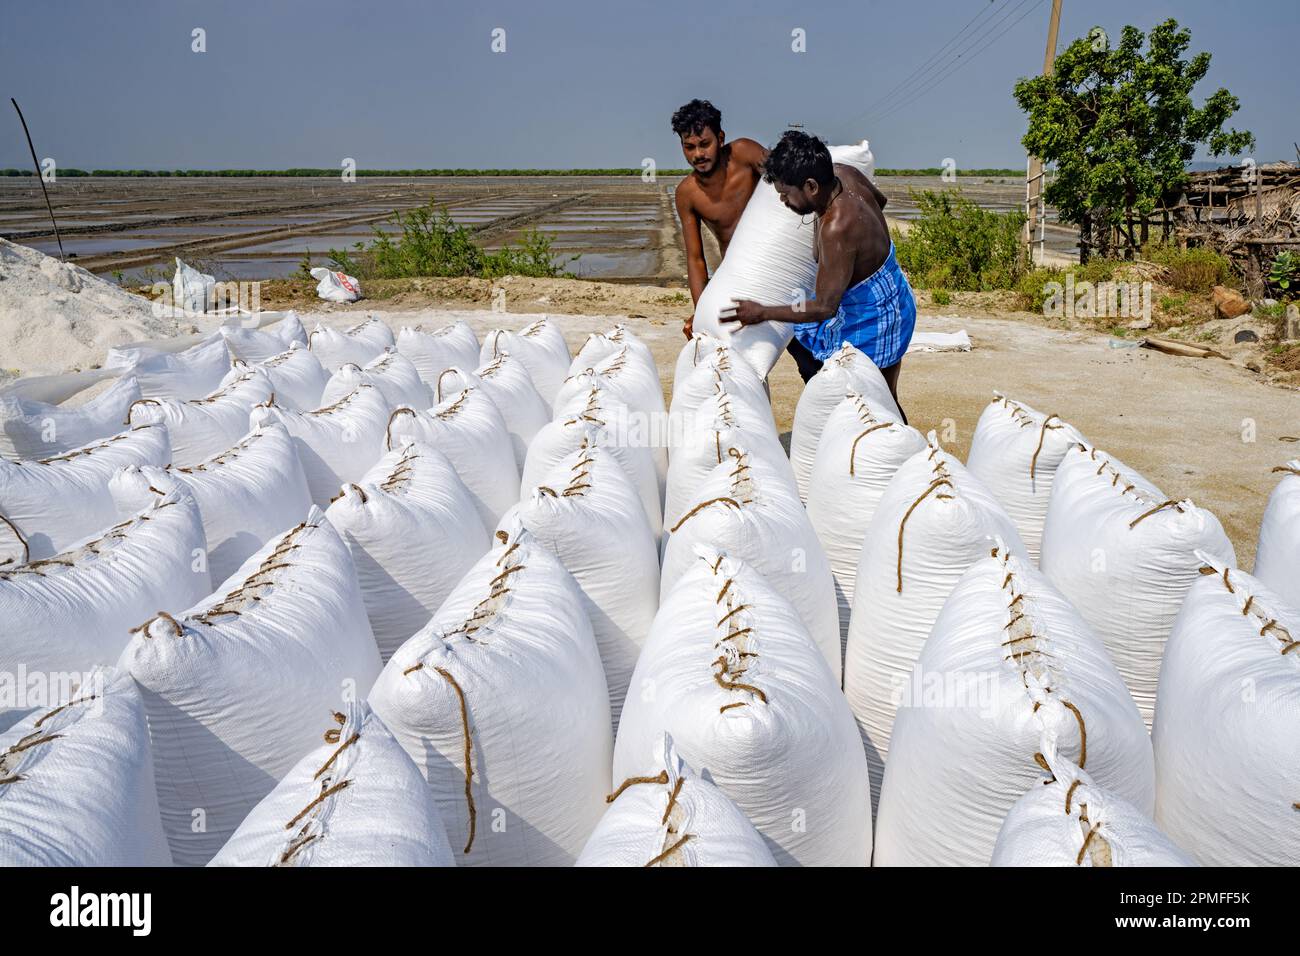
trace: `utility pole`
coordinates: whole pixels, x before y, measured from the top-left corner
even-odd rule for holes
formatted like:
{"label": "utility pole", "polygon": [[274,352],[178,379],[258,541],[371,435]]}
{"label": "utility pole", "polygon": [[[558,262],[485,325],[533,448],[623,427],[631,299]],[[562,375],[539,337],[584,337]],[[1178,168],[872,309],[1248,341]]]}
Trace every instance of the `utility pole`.
{"label": "utility pole", "polygon": [[[1026,192],[1026,222],[1024,238],[1029,248],[1032,260],[1036,233],[1042,237],[1045,232],[1043,194],[1044,173],[1042,161],[1037,157],[1030,156],[1027,165]],[[1043,71],[1043,76],[1050,76],[1053,72],[1061,10],[1062,0],[1053,0],[1050,17]],[[1043,237],[1037,241],[1043,242]]]}

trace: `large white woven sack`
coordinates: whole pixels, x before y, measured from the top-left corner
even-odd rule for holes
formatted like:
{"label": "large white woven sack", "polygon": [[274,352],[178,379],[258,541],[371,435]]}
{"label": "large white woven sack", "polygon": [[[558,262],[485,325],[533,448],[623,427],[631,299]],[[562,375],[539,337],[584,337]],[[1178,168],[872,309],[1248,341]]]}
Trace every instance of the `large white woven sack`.
{"label": "large white woven sack", "polygon": [[682,347],[674,364],[673,387],[672,394],[676,395],[687,375],[705,358],[716,350],[729,348],[726,341],[696,331]]}
{"label": "large white woven sack", "polygon": [[250,364],[259,364],[293,346],[295,342],[305,348],[308,341],[307,334],[295,312],[290,309],[280,321],[262,328],[247,328],[223,325],[219,331],[224,338],[231,357]]}
{"label": "large white woven sack", "polygon": [[758,410],[727,392],[720,382],[718,391],[695,408],[672,419],[673,444],[666,484],[664,512],[666,524],[671,528],[696,501],[700,485],[717,466],[730,459],[731,450],[746,451],[762,459],[781,480],[786,483],[792,494],[797,495],[793,473],[788,459],[777,435],[769,412],[765,409]]}
{"label": "large white woven sack", "polygon": [[575,864],[581,867],[771,867],[777,865],[762,836],[730,798],[712,782],[699,776],[678,753],[669,734],[664,732],[643,765],[642,770],[618,786],[607,799],[610,804]]}
{"label": "large white woven sack", "polygon": [[480,351],[478,365],[485,365],[503,352],[515,355],[527,368],[538,392],[551,407],[568,374],[571,358],[567,344],[556,320],[548,316],[543,316],[518,331],[495,329],[485,335]]}
{"label": "large white woven sack", "polygon": [[131,425],[161,422],[167,426],[172,449],[172,463],[176,468],[196,465],[228,449],[247,433],[250,413],[254,406],[271,399],[270,381],[256,366],[231,370],[219,389],[204,398],[186,401],[167,399],[140,399],[132,404],[126,416],[126,422]]}
{"label": "large white woven sack", "polygon": [[89,867],[171,866],[172,861],[161,823],[143,702],[130,676],[112,668],[97,668],[62,700],[29,716],[0,735],[0,867]]}
{"label": "large white woven sack", "polygon": [[1168,641],[1160,674],[1153,735],[1156,763],[1156,823],[1203,866],[1300,866],[1300,831],[1297,827],[1297,769],[1300,765],[1300,737],[1295,728],[1300,705],[1300,612],[1259,580],[1203,552],[1199,555],[1209,572],[1191,585]]}
{"label": "large white woven sack", "polygon": [[804,509],[786,479],[761,458],[736,449],[700,484],[694,505],[672,526],[664,552],[661,581],[661,602],[669,597],[681,576],[695,565],[699,546],[712,546],[751,566],[793,604],[838,684],[842,671],[840,631],[832,577],[828,563]]}
{"label": "large white woven sack", "polygon": [[1073,446],[1057,469],[1044,528],[1040,567],[1105,642],[1150,728],[1162,652],[1183,600],[1204,562],[1194,553],[1200,549],[1235,567],[1235,551],[1215,515],[1185,500],[1171,500],[1135,472],[1097,449],[1082,444]]}
{"label": "large white woven sack", "polygon": [[691,414],[719,392],[725,392],[752,409],[756,418],[767,420],[775,436],[775,422],[763,381],[734,350],[723,346],[717,346],[705,354],[676,380],[669,410],[670,418],[670,447],[674,448],[690,419]]}
{"label": "large white woven sack", "polygon": [[306,521],[268,543],[215,592],[182,615],[159,615],[141,627],[123,651],[119,665],[130,672],[142,689],[148,717],[164,827],[177,864],[205,865],[257,804],[319,740],[320,721],[348,701],[364,697],[381,667],[347,547],[319,509],[313,507]]}
{"label": "large white woven sack", "polygon": [[553,405],[553,421],[568,422],[577,419],[592,422],[602,427],[615,444],[628,450],[628,454],[640,458],[648,457],[654,468],[657,502],[661,513],[669,458],[668,424],[665,416],[651,415],[629,405],[625,393],[602,376],[587,376],[585,387],[567,389],[562,400]]}
{"label": "large white woven sack", "polygon": [[900,688],[905,685],[933,625],[955,584],[972,564],[988,555],[998,537],[1017,555],[1026,556],[1012,521],[986,488],[955,457],[944,451],[931,431],[927,448],[903,463],[884,490],[865,534],[855,580],[854,598],[845,654],[844,691],[857,719],[872,771],[873,803],[877,803]]}
{"label": "large white woven sack", "polygon": [[475,387],[482,389],[500,411],[509,432],[517,466],[522,470],[527,457],[528,449],[536,434],[549,420],[548,405],[537,391],[525,366],[516,358],[507,353],[502,353],[488,363],[470,372],[459,367],[447,368],[437,379],[434,388],[434,397],[437,402],[466,388]]}
{"label": "large white woven sack", "polygon": [[347,395],[362,383],[374,385],[381,391],[390,407],[408,406],[418,410],[426,410],[433,404],[430,390],[420,377],[412,362],[395,351],[386,351],[363,366],[348,363],[336,370],[325,385],[320,404],[330,405]]}
{"label": "large white woven sack", "polygon": [[875,866],[983,866],[988,862],[1004,818],[1024,790],[1041,785],[1043,755],[1054,750],[1085,769],[1097,784],[1127,800],[1149,818],[1154,809],[1155,783],[1151,743],[1140,715],[1103,645],[1068,602],[1029,561],[998,547],[995,554],[975,562],[952,590],[906,684],[896,689],[898,701],[876,819]]}
{"label": "large white woven sack", "polygon": [[985,483],[1014,521],[1031,559],[1038,563],[1043,531],[1055,473],[1071,446],[1084,441],[1078,430],[1055,414],[1044,414],[1023,403],[1014,402],[995,391],[995,398],[983,411],[976,426],[966,464],[968,469]]}
{"label": "large white woven sack", "polygon": [[556,408],[569,407],[575,396],[586,395],[594,383],[611,389],[633,411],[654,419],[662,419],[666,412],[662,386],[656,369],[640,360],[628,346],[575,373],[565,380],[552,401]]}
{"label": "large white woven sack", "polygon": [[[760,182],[748,201],[730,241],[726,257],[713,274],[695,306],[693,329],[717,338],[729,338],[762,377],[767,375],[793,336],[792,324],[768,322],[746,327],[722,324],[718,316],[733,300],[746,299],[765,305],[792,305],[814,294],[817,267],[813,257],[814,226],[783,205],[773,186]],[[874,161],[866,139],[857,144],[829,147],[833,162],[851,165],[869,177],[874,176]]]}
{"label": "large white woven sack", "polygon": [[719,549],[701,545],[660,609],[635,671],[615,743],[614,785],[644,772],[646,754],[665,732],[671,734],[679,754],[729,796],[763,835],[777,862],[783,865],[868,865],[872,847],[868,769],[850,712],[833,673],[791,604],[751,566]]}
{"label": "large white woven sack", "polygon": [[385,451],[385,432],[391,410],[379,389],[363,383],[337,403],[307,412],[298,412],[273,403],[256,406],[248,417],[250,427],[254,428],[279,423],[290,435],[306,476],[313,503],[325,508],[343,483],[359,480],[379,459]]}
{"label": "large white woven sack", "polygon": [[480,347],[472,328],[464,320],[427,332],[422,325],[401,327],[396,337],[396,349],[414,363],[422,379],[431,387],[435,387],[439,375],[446,369],[451,367],[472,368],[479,366]]}
{"label": "large white woven sack", "polygon": [[1112,790],[1094,784],[1089,775],[1065,764],[1063,769],[1074,776],[1060,776],[1050,781],[1037,780],[1012,806],[997,837],[990,862],[991,866],[1040,867],[1191,867],[1196,863],[1153,823],[1148,814]]}
{"label": "large white woven sack", "polygon": [[268,378],[276,403],[295,411],[307,412],[326,405],[321,399],[330,376],[313,353],[303,345],[296,343],[256,365]]}
{"label": "large white woven sack", "polygon": [[365,701],[351,701],[335,713],[323,745],[307,753],[251,812],[208,865],[242,867],[446,867],[456,865],[441,818],[417,768]]}
{"label": "large white woven sack", "polygon": [[657,374],[657,362],[650,348],[624,325],[620,323],[606,330],[593,333],[585,340],[583,345],[570,362],[569,374],[574,374],[591,367],[626,348],[630,358],[651,369]]}
{"label": "large white woven sack", "polygon": [[653,535],[657,540],[662,530],[662,509],[655,460],[648,444],[631,440],[618,427],[618,422],[625,419],[626,407],[607,392],[596,388],[589,393],[589,401],[580,411],[554,419],[539,430],[529,446],[521,477],[521,490],[526,491],[542,483],[560,462],[584,447],[600,447],[609,451],[620,464],[637,491]]}
{"label": "large white woven sack", "polygon": [[57,456],[123,431],[129,408],[141,397],[139,385],[134,377],[128,376],[117,380],[97,396],[78,406],[62,406],[14,396],[0,396],[0,457],[15,459],[40,459]]}
{"label": "large white woven sack", "polygon": [[52,556],[115,522],[118,516],[107,481],[118,468],[131,465],[167,465],[170,460],[170,446],[165,425],[142,425],[56,457],[29,461],[0,460],[0,569]]}
{"label": "large white woven sack", "polygon": [[338,330],[318,324],[308,337],[308,346],[328,372],[332,373],[344,365],[349,363],[363,366],[396,344],[390,329],[379,319],[371,317],[361,323],[346,330]]}
{"label": "large white woven sack", "polygon": [[882,419],[902,421],[902,415],[883,377],[871,359],[847,341],[807,383],[800,395],[796,406],[791,434],[790,457],[798,484],[801,499],[807,501],[812,471],[825,423],[831,414],[850,393],[861,395],[871,402]]}
{"label": "large white woven sack", "polygon": [[1253,575],[1293,606],[1300,606],[1300,458],[1275,468],[1273,472],[1283,472],[1282,477],[1270,495],[1262,519]]}
{"label": "large white woven sack", "polygon": [[430,445],[410,441],[383,456],[358,482],[347,484],[325,513],[350,548],[368,615],[383,661],[387,661],[398,647],[427,624],[461,578],[490,547],[490,537],[471,496],[446,456]]}
{"label": "large white woven sack", "polygon": [[808,490],[807,507],[809,518],[826,554],[834,580],[842,641],[847,642],[858,564],[866,531],[887,485],[901,464],[926,447],[926,440],[918,431],[891,418],[878,406],[857,392],[850,391],[826,420],[815,457]]}
{"label": "large white woven sack", "polygon": [[120,374],[134,376],[138,381],[142,398],[164,398],[182,401],[204,397],[218,389],[231,367],[231,356],[222,335],[215,333],[188,349],[174,353],[140,346],[109,349],[103,364],[103,368],[120,370]]}
{"label": "large white woven sack", "polygon": [[178,485],[188,489],[198,503],[207,544],[206,556],[213,583],[223,582],[253,554],[260,550],[270,539],[305,518],[312,503],[307,483],[291,439],[282,426],[271,424],[256,427],[237,444],[214,458],[189,468],[168,469],[152,465],[130,465],[118,470],[107,484],[120,516],[138,512],[157,496],[167,494]]}
{"label": "large white woven sack", "polygon": [[551,552],[525,535],[486,554],[458,585],[431,622],[395,652],[370,693],[370,704],[418,766],[436,802],[459,863],[474,866],[568,866],[574,862],[601,817],[610,785],[611,741],[609,703],[600,657],[577,585]]}
{"label": "large white woven sack", "polygon": [[635,488],[614,455],[599,446],[583,447],[559,463],[546,479],[547,483],[527,491],[502,528],[513,541],[520,526],[530,532],[534,541],[550,550],[571,573],[580,588],[605,671],[613,721],[616,726],[631,674],[658,607],[660,588],[657,542],[645,517]]}
{"label": "large white woven sack", "polygon": [[448,457],[472,496],[480,517],[486,527],[492,528],[519,498],[519,474],[510,433],[504,417],[484,389],[467,387],[427,411],[419,412],[409,408],[399,408],[393,411],[387,427],[386,441],[388,450],[398,447],[405,438],[431,445]]}
{"label": "large white woven sack", "polygon": [[[55,556],[11,570],[0,569],[0,673],[12,675],[89,671],[93,666],[113,663],[130,639],[130,629],[162,610],[181,611],[211,591],[211,579],[204,556],[205,544],[199,509],[188,492],[178,490],[149,504],[138,514]],[[0,707],[0,727],[5,708]]]}

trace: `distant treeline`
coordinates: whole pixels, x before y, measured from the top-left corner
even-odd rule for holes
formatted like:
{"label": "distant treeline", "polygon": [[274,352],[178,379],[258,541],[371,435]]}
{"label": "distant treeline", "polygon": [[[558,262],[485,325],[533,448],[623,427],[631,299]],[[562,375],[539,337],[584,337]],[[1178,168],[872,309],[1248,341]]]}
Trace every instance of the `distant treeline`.
{"label": "distant treeline", "polygon": [[[211,170],[111,170],[105,169],[85,170],[69,167],[56,169],[56,176],[69,178],[82,177],[150,178],[161,177],[220,177],[243,178],[266,177],[302,177],[335,178],[341,175],[340,169],[310,168],[295,168],[279,170],[235,169]],[[354,172],[359,177],[450,177],[641,176],[645,170],[636,168],[562,169],[359,169]],[[946,171],[939,167],[909,169],[880,168],[875,173],[880,176],[939,177]],[[1025,171],[1018,169],[957,169],[956,175],[966,177],[1022,177]],[[0,169],[0,175],[11,177],[35,176],[31,169]],[[655,174],[663,176],[682,176],[690,173],[689,169],[660,169]]]}

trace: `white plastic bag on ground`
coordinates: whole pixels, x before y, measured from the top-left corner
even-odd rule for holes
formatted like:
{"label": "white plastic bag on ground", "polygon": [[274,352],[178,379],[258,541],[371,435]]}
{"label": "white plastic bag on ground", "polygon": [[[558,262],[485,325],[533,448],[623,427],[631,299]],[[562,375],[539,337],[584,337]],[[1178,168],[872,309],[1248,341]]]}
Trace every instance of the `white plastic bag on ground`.
{"label": "white plastic bag on ground", "polygon": [[290,436],[281,425],[271,424],[255,428],[237,444],[214,458],[188,468],[168,469],[150,465],[129,465],[119,470],[107,484],[121,516],[137,513],[154,499],[167,494],[178,485],[188,489],[198,503],[207,544],[206,556],[213,583],[222,583],[269,540],[305,518],[312,503],[306,479]]}
{"label": "white plastic bag on ground", "polygon": [[517,332],[497,328],[487,333],[481,346],[478,364],[485,365],[503,352],[515,355],[527,368],[539,393],[550,407],[568,374],[571,357],[566,342],[557,322],[549,316],[543,316]]}
{"label": "white plastic bag on ground", "polygon": [[130,629],[162,610],[181,611],[211,591],[211,578],[203,557],[205,545],[199,509],[190,495],[179,490],[152,503],[132,518],[103,530],[98,535],[56,556],[11,570],[0,569],[0,673],[15,675],[26,673],[85,672],[97,665],[113,663],[130,638]]}
{"label": "white plastic bag on ground", "polygon": [[191,467],[221,453],[240,440],[248,431],[249,415],[254,406],[271,398],[270,381],[260,370],[253,367],[232,370],[218,390],[203,398],[183,402],[169,399],[141,399],[131,404],[125,420],[130,426],[162,421],[167,426],[172,450],[172,464],[176,467]]}
{"label": "white plastic bag on ground", "polygon": [[418,769],[365,701],[352,701],[334,715],[334,726],[324,734],[326,743],[305,755],[253,810],[211,862],[209,866],[338,867],[447,867],[456,865],[441,818]]}
{"label": "white plastic bag on ground", "polygon": [[431,446],[410,442],[384,455],[357,483],[347,484],[325,513],[350,548],[371,625],[383,661],[387,661],[399,646],[426,625],[460,579],[492,545],[472,497],[446,456]]}
{"label": "white plastic bag on ground", "polygon": [[325,508],[343,483],[360,479],[385,451],[385,432],[390,409],[381,392],[372,385],[362,384],[338,402],[309,412],[298,412],[273,404],[256,406],[248,417],[252,428],[279,422],[291,435],[306,477],[313,502]]}
{"label": "white plastic bag on ground", "polygon": [[165,425],[157,424],[140,426],[56,457],[37,461],[11,461],[0,458],[0,569],[55,555],[119,520],[107,482],[118,468],[133,465],[166,466],[170,460],[170,446]]}
{"label": "white plastic bag on ground", "polygon": [[40,459],[57,456],[124,431],[128,410],[141,396],[136,378],[127,376],[119,379],[97,396],[79,406],[66,407],[14,396],[0,396],[0,457],[15,459]]}
{"label": "white plastic bag on ground", "polygon": [[1159,680],[1153,739],[1156,761],[1156,823],[1203,866],[1300,866],[1300,829],[1298,825],[1300,738],[1295,725],[1300,708],[1300,612],[1258,580],[1203,552],[1198,555],[1208,572],[1191,585],[1166,646]]}
{"label": "white plastic bag on ground", "polygon": [[170,866],[172,862],[160,820],[153,765],[144,710],[138,690],[129,676],[111,668],[98,668],[61,700],[55,701],[0,734],[0,867],[105,867]]}
{"label": "white plastic bag on ground", "polygon": [[609,703],[600,658],[577,585],[551,553],[526,535],[485,555],[454,590],[429,625],[398,649],[369,693],[372,707],[419,767],[432,792],[459,863],[490,866],[572,865],[602,815],[610,783],[611,745]]}
{"label": "white plastic bag on ground", "polygon": [[794,605],[808,631],[829,666],[838,685],[842,671],[841,640],[833,580],[827,560],[804,509],[784,478],[761,458],[734,448],[726,461],[716,467],[698,489],[695,503],[672,527],[664,552],[661,583],[661,602],[671,594],[679,578],[696,564],[698,546],[712,546],[750,565]]}
{"label": "white plastic bag on ground", "polygon": [[380,355],[386,350],[395,346],[395,341],[391,330],[379,319],[371,317],[361,323],[343,331],[318,324],[308,337],[308,346],[315,354],[327,371],[332,373],[345,364],[364,365]]}
{"label": "white plastic bag on ground", "polygon": [[203,397],[218,389],[231,367],[231,356],[222,335],[215,333],[190,348],[179,352],[167,352],[145,347],[122,347],[109,350],[103,364],[104,368],[120,370],[120,374],[134,376],[137,380],[143,398],[164,398],[184,401]]}
{"label": "white plastic bag on ground", "polygon": [[346,303],[358,301],[362,296],[359,280],[342,272],[321,267],[310,269],[311,276],[318,280],[317,291],[318,297],[326,301]]}
{"label": "white plastic bag on ground", "polygon": [[1203,549],[1226,564],[1235,565],[1235,552],[1215,515],[1186,501],[1169,499],[1131,469],[1091,446],[1073,445],[1057,469],[1044,528],[1040,567],[1105,642],[1150,728],[1162,652],[1184,598],[1204,562],[1194,552]]}
{"label": "white plastic bag on ground", "polygon": [[447,368],[458,367],[467,369],[479,366],[480,346],[472,329],[464,320],[427,332],[421,325],[401,327],[396,337],[396,350],[411,360],[427,385],[435,388],[439,374]]}
{"label": "white plastic bag on ground", "polygon": [[1275,468],[1273,472],[1282,472],[1282,478],[1271,493],[1262,519],[1253,575],[1293,606],[1300,606],[1300,458]]}
{"label": "white plastic bag on ground", "polygon": [[231,357],[249,364],[263,363],[297,343],[305,348],[308,341],[307,334],[295,312],[291,310],[278,322],[264,328],[249,328],[222,325],[219,330],[225,341]]}
{"label": "white plastic bag on ground", "polygon": [[1004,819],[1021,793],[1041,784],[1044,754],[1053,750],[1084,769],[1101,786],[1127,800],[1148,818],[1154,810],[1155,782],[1151,743],[1140,715],[1105,648],[1074,609],[1029,561],[1001,549],[972,565],[952,590],[905,686],[898,689],[899,704],[893,726],[876,821],[875,866],[986,866]]}
{"label": "white plastic bag on ground", "polygon": [[600,447],[609,451],[619,462],[637,490],[654,537],[658,539],[662,531],[662,515],[659,482],[654,456],[648,443],[634,440],[618,424],[626,419],[626,406],[604,390],[593,388],[588,394],[588,403],[571,415],[561,415],[542,427],[532,439],[522,470],[521,489],[524,493],[542,483],[559,463],[582,447]]}
{"label": "white plastic bag on ground", "polygon": [[528,490],[504,528],[513,541],[520,525],[532,535],[532,539],[555,554],[580,587],[604,668],[613,720],[616,726],[632,671],[659,605],[659,570],[657,546],[633,485],[616,459],[607,449],[592,446],[580,449],[556,466],[543,485]]}
{"label": "white plastic bag on ground", "polygon": [[183,262],[179,257],[175,257],[176,269],[173,280],[173,302],[176,307],[188,312],[203,313],[208,311],[214,297],[213,292],[217,283],[214,276],[203,273]]}
{"label": "white plastic bag on ground", "polygon": [[406,406],[419,410],[427,410],[432,404],[430,391],[420,378],[413,364],[395,351],[387,351],[362,367],[351,363],[342,366],[330,377],[322,393],[321,405],[330,405],[344,397],[362,383],[372,384],[380,389],[391,408]]}
{"label": "white plastic bag on ground", "polygon": [[873,804],[877,804],[900,689],[906,686],[922,647],[950,592],[972,563],[988,556],[998,537],[1018,556],[1026,556],[1012,521],[986,488],[955,457],[944,451],[931,431],[927,448],[903,463],[885,489],[865,534],[855,580],[854,600],[845,653],[844,691],[857,719],[872,772]]}
{"label": "white plastic bag on ground", "polygon": [[[251,811],[319,740],[320,723],[347,701],[364,697],[381,667],[347,546],[315,507],[306,521],[268,543],[216,592],[181,616],[159,615],[141,626],[119,661],[142,688],[149,722],[163,822],[175,861],[183,866],[207,863]],[[202,811],[203,829],[194,827],[196,811]]]}
{"label": "white plastic bag on ground", "polygon": [[757,411],[725,391],[721,390],[695,408],[673,419],[671,433],[673,439],[666,485],[664,511],[666,524],[671,528],[696,501],[700,485],[716,467],[729,459],[732,450],[749,452],[763,459],[788,487],[792,495],[797,495],[793,473],[770,417],[765,411]]}
{"label": "white plastic bag on ground", "polygon": [[616,740],[613,779],[615,785],[644,772],[646,755],[667,731],[680,755],[732,799],[765,838],[776,860],[783,865],[868,865],[872,847],[868,770],[853,720],[832,672],[793,607],[752,567],[720,550],[701,545],[660,609],[635,671]]}
{"label": "white plastic bag on ground", "polygon": [[315,355],[304,346],[295,344],[257,364],[270,383],[276,403],[295,411],[307,412],[331,403],[326,403],[321,400],[330,377]]}
{"label": "white plastic bag on ground", "polygon": [[428,443],[448,457],[471,494],[485,527],[493,528],[519,497],[519,475],[510,434],[505,419],[484,389],[468,387],[425,412],[404,408],[394,410],[388,423],[386,441],[388,449],[398,448],[403,438]]}
{"label": "white plastic bag on ground", "polygon": [[[761,181],[748,201],[730,241],[726,257],[713,274],[695,306],[693,328],[699,332],[731,341],[762,377],[768,375],[793,335],[792,324],[769,322],[741,328],[720,323],[718,315],[737,299],[750,299],[764,305],[790,305],[814,294],[817,267],[813,257],[813,225],[783,205],[773,185]],[[866,139],[859,144],[829,147],[833,162],[851,165],[869,177],[874,176],[874,161]]]}
{"label": "white plastic bag on ground", "polygon": [[695,773],[677,753],[670,735],[665,732],[639,774],[619,785],[607,799],[609,805],[575,865],[583,867],[647,867],[651,866],[740,867],[771,867],[777,865],[764,840],[744,814],[717,786]]}
{"label": "white plastic bag on ground", "polygon": [[926,447],[926,440],[919,432],[888,417],[883,410],[858,393],[851,390],[825,421],[808,485],[807,513],[826,554],[835,583],[842,641],[847,642],[858,566],[865,534],[886,487],[901,464]]}
{"label": "white plastic bag on ground", "polygon": [[790,456],[802,501],[807,500],[814,461],[825,424],[831,414],[850,393],[861,395],[873,404],[881,418],[902,421],[902,416],[881,374],[869,357],[849,343],[845,343],[808,382],[800,394],[795,411],[791,435]]}
{"label": "white plastic bag on ground", "polygon": [[1071,446],[1084,441],[1078,430],[1055,414],[1046,415],[1023,403],[1013,402],[995,391],[995,399],[983,411],[976,426],[966,464],[971,473],[982,480],[1015,522],[1030,557],[1035,562],[1039,561],[1042,534],[1055,473]]}
{"label": "white plastic bag on ground", "polygon": [[537,391],[525,366],[517,359],[507,354],[501,354],[490,362],[471,372],[457,367],[448,368],[439,375],[434,386],[434,398],[436,402],[465,388],[479,387],[488,395],[501,413],[510,435],[517,466],[522,469],[526,460],[528,448],[537,432],[549,422],[547,403]]}
{"label": "white plastic bag on ground", "polygon": [[1196,864],[1163,833],[1142,810],[1109,789],[1103,789],[1092,783],[1088,774],[1076,772],[1076,777],[1060,777],[1050,782],[1036,781],[1012,806],[999,833],[991,858],[991,866],[1040,867],[1188,867]]}

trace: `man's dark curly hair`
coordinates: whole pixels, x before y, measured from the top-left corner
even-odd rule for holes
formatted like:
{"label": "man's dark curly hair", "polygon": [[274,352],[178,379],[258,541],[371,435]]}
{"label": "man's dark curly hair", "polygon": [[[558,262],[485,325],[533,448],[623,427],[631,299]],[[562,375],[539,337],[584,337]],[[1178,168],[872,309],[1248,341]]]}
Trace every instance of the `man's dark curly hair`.
{"label": "man's dark curly hair", "polygon": [[833,162],[826,144],[817,137],[798,130],[787,130],[771,150],[764,164],[764,178],[766,182],[800,187],[811,178],[824,188],[829,188],[834,182]]}
{"label": "man's dark curly hair", "polygon": [[710,128],[715,134],[721,134],[721,113],[710,101],[698,99],[694,99],[674,112],[671,122],[673,131],[680,137],[696,134]]}

